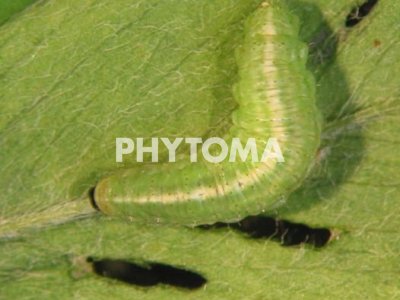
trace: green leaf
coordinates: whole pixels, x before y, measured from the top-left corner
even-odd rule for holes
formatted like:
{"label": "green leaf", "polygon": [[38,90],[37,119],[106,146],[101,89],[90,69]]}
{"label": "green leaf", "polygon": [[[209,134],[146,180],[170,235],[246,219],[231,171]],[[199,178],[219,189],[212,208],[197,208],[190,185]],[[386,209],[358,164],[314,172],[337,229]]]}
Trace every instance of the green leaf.
{"label": "green leaf", "polygon": [[26,7],[35,2],[35,0],[22,0],[6,1],[4,0],[0,2],[0,25],[1,25],[7,21],[14,15],[21,11],[23,11]]}
{"label": "green leaf", "polygon": [[[400,246],[397,235],[400,192],[400,160],[396,154],[399,145],[399,105],[400,41],[398,37],[400,5],[394,1],[380,1],[370,15],[353,28],[344,28],[344,20],[357,1],[287,0],[290,6],[304,22],[301,37],[312,45],[310,68],[315,74],[318,84],[317,99],[324,121],[324,135],[319,158],[307,181],[290,198],[286,204],[269,214],[315,226],[334,228],[340,232],[339,239],[320,250],[304,247],[285,248],[267,240],[252,240],[230,230],[203,231],[196,229],[140,224],[98,216],[24,232],[21,236],[0,239],[0,298],[9,299],[111,299],[188,299],[299,299],[362,299],[395,298],[400,292],[398,284],[398,254]],[[0,153],[1,169],[0,184],[1,202],[0,225],[8,220],[18,220],[26,225],[34,221],[31,216],[56,206],[49,217],[57,218],[65,204],[84,197],[97,180],[114,170],[114,140],[116,136],[206,136],[226,131],[234,104],[231,88],[236,79],[236,68],[233,53],[241,38],[242,23],[261,1],[230,0],[212,1],[69,1],[40,1],[0,27]],[[75,258],[90,256],[156,261],[185,267],[200,273],[209,280],[205,288],[189,292],[163,286],[148,289],[138,288],[88,274],[82,277],[75,276],[80,264]]]}

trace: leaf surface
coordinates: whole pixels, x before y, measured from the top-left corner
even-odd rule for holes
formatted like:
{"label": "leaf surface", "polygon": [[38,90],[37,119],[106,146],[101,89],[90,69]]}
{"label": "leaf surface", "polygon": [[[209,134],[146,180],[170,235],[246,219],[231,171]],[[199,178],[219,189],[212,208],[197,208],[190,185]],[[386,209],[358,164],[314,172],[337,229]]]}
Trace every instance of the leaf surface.
{"label": "leaf surface", "polygon": [[[311,225],[338,229],[340,238],[321,250],[304,247],[285,248],[267,240],[253,240],[230,230],[203,231],[196,229],[140,224],[100,216],[26,232],[20,237],[0,240],[0,298],[9,299],[130,299],[134,298],[147,299],[364,299],[397,298],[400,292],[398,255],[400,246],[398,233],[400,207],[396,204],[400,197],[400,160],[396,152],[400,142],[399,107],[400,45],[398,18],[400,5],[394,1],[380,1],[370,15],[353,28],[344,28],[345,17],[359,1],[334,1],[310,0],[287,2],[303,21],[302,38],[312,45],[310,67],[317,79],[317,101],[325,124],[320,155],[309,177],[302,187],[295,191],[283,206],[267,214]],[[62,1],[40,1],[0,26],[0,157],[1,165],[0,188],[1,195],[0,220],[14,217],[23,218],[32,213],[81,197],[102,177],[115,169],[114,138],[120,136],[208,136],[226,131],[230,124],[230,114],[235,108],[231,88],[236,79],[236,67],[233,54],[242,36],[242,23],[261,1],[222,0],[218,1],[89,1],[68,0]],[[208,283],[202,290],[188,292],[164,286],[147,289],[138,288],[90,275],[79,278],[73,275],[78,265],[71,263],[72,258],[90,256],[156,261],[186,267],[207,277]]]}

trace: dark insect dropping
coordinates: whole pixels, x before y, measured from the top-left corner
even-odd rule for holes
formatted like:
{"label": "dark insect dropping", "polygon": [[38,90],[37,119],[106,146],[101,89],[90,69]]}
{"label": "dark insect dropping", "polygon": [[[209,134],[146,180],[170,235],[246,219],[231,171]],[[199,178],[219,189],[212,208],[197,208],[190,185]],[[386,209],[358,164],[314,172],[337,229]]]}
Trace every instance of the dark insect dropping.
{"label": "dark insect dropping", "polygon": [[313,228],[303,224],[288,222],[290,221],[281,220],[266,216],[259,215],[257,216],[250,216],[245,218],[238,222],[232,223],[224,223],[220,222],[210,225],[202,225],[198,227],[202,229],[215,229],[228,227],[243,233],[254,239],[258,239],[267,238],[278,242],[285,246],[291,246],[303,244],[308,244],[317,248],[325,246],[332,238],[332,231],[326,228]]}
{"label": "dark insect dropping", "polygon": [[356,25],[364,19],[372,10],[375,6],[377,4],[378,0],[367,0],[367,1],[360,5],[360,6],[353,8],[347,17],[345,23],[346,27],[352,27]]}
{"label": "dark insect dropping", "polygon": [[130,261],[119,259],[96,259],[88,256],[87,261],[92,264],[93,272],[100,276],[120,281],[125,283],[143,287],[151,287],[160,284],[164,284],[180,288],[193,290],[202,287],[207,281],[203,276],[195,272],[188,270],[161,263],[149,262],[142,264],[137,264]]}

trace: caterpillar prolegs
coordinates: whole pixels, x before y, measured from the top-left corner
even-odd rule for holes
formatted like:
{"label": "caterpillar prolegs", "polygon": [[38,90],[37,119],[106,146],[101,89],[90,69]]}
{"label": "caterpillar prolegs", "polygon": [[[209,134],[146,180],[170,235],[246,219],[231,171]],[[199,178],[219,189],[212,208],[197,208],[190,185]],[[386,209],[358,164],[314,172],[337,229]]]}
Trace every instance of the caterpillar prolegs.
{"label": "caterpillar prolegs", "polygon": [[274,137],[279,141],[285,159],[285,163],[279,163],[275,160],[267,160],[263,162],[233,162],[226,161],[216,164],[205,161],[194,163],[184,161],[171,164],[157,164],[124,170],[101,180],[95,188],[94,200],[98,208],[106,214],[147,220],[151,218],[173,223],[192,224],[237,220],[243,216],[260,212],[271,207],[300,185],[314,159],[320,138],[319,116],[315,105],[315,84],[311,73],[306,69],[307,47],[298,37],[300,25],[298,20],[280,1],[269,1],[263,3],[247,20],[244,27],[245,33],[243,42],[236,52],[239,79],[233,88],[233,94],[238,106],[232,117],[232,126],[224,139],[228,141],[235,137],[245,140],[249,138],[257,138],[257,147],[264,150],[265,144],[259,143],[269,137]]}

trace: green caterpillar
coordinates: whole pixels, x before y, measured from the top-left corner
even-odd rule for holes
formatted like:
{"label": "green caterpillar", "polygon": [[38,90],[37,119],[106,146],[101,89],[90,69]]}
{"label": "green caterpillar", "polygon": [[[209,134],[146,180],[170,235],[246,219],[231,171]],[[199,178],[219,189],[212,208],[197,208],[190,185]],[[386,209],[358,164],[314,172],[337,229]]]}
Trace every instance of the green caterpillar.
{"label": "green caterpillar", "polygon": [[258,150],[264,149],[265,144],[259,143],[269,137],[277,138],[282,148],[285,162],[280,164],[273,160],[256,163],[249,161],[233,162],[224,161],[218,164],[202,161],[196,163],[182,162],[171,164],[158,164],[125,170],[100,181],[95,188],[94,201],[99,210],[106,214],[147,220],[152,219],[182,224],[194,224],[236,220],[246,215],[258,213],[271,207],[301,184],[315,156],[320,139],[320,121],[315,102],[315,83],[311,73],[306,68],[308,52],[305,44],[299,40],[299,20],[280,1],[269,1],[262,4],[246,22],[244,42],[236,51],[239,79],[233,88],[234,96],[239,108],[232,115],[232,127],[224,138],[227,142],[236,136],[243,141],[249,138],[256,138]]}

